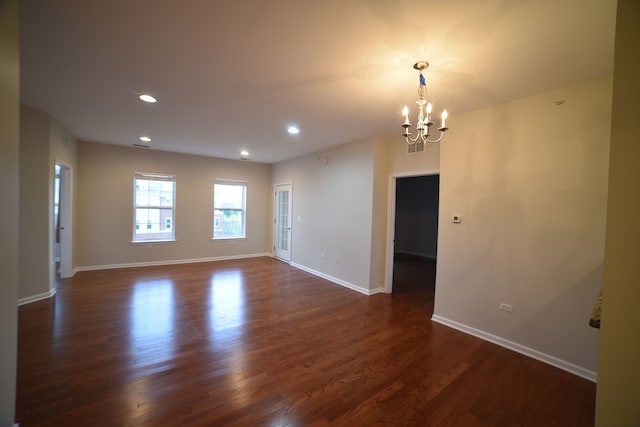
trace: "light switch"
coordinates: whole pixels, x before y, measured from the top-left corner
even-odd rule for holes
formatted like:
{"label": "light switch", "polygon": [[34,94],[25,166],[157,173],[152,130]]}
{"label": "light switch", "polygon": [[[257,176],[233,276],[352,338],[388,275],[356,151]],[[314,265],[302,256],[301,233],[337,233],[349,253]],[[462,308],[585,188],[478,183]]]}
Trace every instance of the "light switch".
{"label": "light switch", "polygon": [[461,223],[461,216],[459,215],[453,215],[452,218],[452,222],[457,224],[460,223]]}

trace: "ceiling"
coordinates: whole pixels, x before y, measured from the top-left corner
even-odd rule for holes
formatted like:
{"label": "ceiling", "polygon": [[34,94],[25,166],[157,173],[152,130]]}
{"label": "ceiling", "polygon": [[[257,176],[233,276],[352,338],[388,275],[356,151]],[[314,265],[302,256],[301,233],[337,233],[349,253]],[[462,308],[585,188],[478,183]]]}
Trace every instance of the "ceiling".
{"label": "ceiling", "polygon": [[[431,65],[425,74],[434,111],[449,110],[449,139],[455,131],[455,116],[462,113],[612,73],[616,0],[451,0],[447,1],[389,0],[255,0],[233,1],[211,0],[33,0],[21,2],[21,103],[49,113],[79,140],[131,146],[144,134],[152,138],[151,149],[234,159],[240,158],[240,150],[247,150],[251,161],[273,163],[364,138],[397,135],[401,144],[401,109],[406,104],[415,111],[417,72],[411,66],[418,60],[428,60]],[[147,92],[158,98],[157,104],[142,103],[136,96]],[[298,124],[301,133],[293,137],[285,130],[289,124]]]}

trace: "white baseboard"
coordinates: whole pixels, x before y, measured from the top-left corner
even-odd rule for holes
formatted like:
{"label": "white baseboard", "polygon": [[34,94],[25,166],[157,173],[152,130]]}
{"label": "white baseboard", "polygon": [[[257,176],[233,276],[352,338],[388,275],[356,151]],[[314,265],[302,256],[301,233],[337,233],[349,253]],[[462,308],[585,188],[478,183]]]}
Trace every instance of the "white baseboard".
{"label": "white baseboard", "polygon": [[31,303],[42,300],[47,299],[55,295],[56,293],[56,289],[52,289],[48,291],[48,292],[35,295],[18,299],[17,304],[19,306]]}
{"label": "white baseboard", "polygon": [[277,256],[273,253],[272,253],[269,255],[273,258],[285,263],[290,264],[291,264],[291,261],[289,260],[284,259]]}
{"label": "white baseboard", "polygon": [[347,288],[358,292],[368,296],[384,292],[384,288],[379,288],[371,290],[362,287],[346,281],[334,277],[299,264],[293,262],[289,262],[291,266],[299,269],[332,282]]}
{"label": "white baseboard", "polygon": [[139,267],[143,267],[181,264],[196,263],[220,261],[229,260],[250,258],[263,257],[271,257],[271,253],[260,253],[256,254],[250,254],[216,257],[189,259],[170,260],[160,261],[129,263],[102,265],[80,266],[73,269],[73,275],[79,271],[87,271],[111,269]]}
{"label": "white baseboard", "polygon": [[597,372],[582,367],[569,362],[531,348],[475,328],[460,323],[437,315],[433,315],[431,320],[436,322],[501,346],[524,355],[556,367],[593,382],[597,382]]}

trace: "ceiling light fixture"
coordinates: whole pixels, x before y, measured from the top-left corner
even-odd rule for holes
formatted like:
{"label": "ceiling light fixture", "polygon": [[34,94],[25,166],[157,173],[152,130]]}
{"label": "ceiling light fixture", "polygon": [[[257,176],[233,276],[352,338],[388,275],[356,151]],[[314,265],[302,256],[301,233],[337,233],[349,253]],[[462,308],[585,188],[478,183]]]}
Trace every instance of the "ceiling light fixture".
{"label": "ceiling light fixture", "polygon": [[240,152],[241,156],[248,156],[249,154],[249,152],[245,150],[243,150]]}
{"label": "ceiling light fixture", "polygon": [[151,138],[147,136],[142,136],[138,139],[140,139],[140,141],[147,142],[151,142]]}
{"label": "ceiling light fixture", "polygon": [[427,61],[419,61],[414,64],[413,68],[419,71],[418,99],[416,102],[419,108],[418,121],[416,127],[417,134],[413,139],[409,129],[412,125],[409,121],[409,114],[408,107],[405,105],[402,113],[406,120],[400,125],[404,128],[403,135],[407,144],[413,145],[418,141],[423,142],[436,143],[442,140],[445,132],[449,129],[445,125],[445,121],[447,117],[447,113],[444,109],[441,116],[441,125],[437,130],[441,133],[437,139],[429,139],[430,133],[430,129],[435,123],[431,120],[432,104],[426,100],[427,91],[425,79],[422,72],[430,65]]}
{"label": "ceiling light fixture", "polygon": [[145,102],[150,103],[156,103],[157,101],[157,99],[151,95],[147,94],[141,94],[140,96],[139,94],[139,99]]}
{"label": "ceiling light fixture", "polygon": [[287,130],[289,134],[299,134],[300,131],[298,127],[294,125],[290,125]]}

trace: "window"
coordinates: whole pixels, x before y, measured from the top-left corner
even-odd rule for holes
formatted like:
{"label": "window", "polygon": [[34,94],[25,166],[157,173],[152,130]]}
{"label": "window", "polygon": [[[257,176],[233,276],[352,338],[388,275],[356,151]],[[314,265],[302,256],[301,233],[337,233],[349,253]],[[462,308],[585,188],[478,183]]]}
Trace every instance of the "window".
{"label": "window", "polygon": [[[134,177],[134,219],[133,242],[168,241],[175,241],[175,230],[173,226],[175,213],[175,196],[176,180],[174,175],[163,175],[136,173]],[[146,224],[142,228],[140,224]]]}
{"label": "window", "polygon": [[245,238],[246,204],[246,182],[228,181],[215,180],[214,185],[213,208],[214,209],[213,224],[213,239],[222,239]]}

